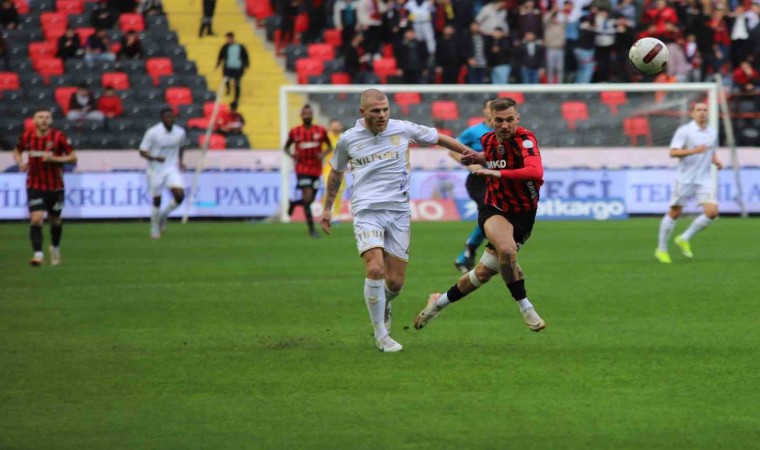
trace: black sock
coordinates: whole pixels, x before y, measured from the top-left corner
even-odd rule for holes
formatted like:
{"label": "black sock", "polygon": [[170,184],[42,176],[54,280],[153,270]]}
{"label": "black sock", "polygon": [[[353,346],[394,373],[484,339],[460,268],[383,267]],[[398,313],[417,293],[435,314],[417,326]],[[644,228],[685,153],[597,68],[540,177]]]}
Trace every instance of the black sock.
{"label": "black sock", "polygon": [[60,224],[51,224],[51,229],[50,227],[52,244],[55,247],[59,247],[62,234],[62,223]]}
{"label": "black sock", "polygon": [[303,205],[305,214],[307,221],[307,225],[310,233],[314,233],[314,226],[312,212],[309,204],[307,205],[305,204]]}
{"label": "black sock", "polygon": [[30,225],[30,239],[32,243],[33,251],[36,252],[41,252],[42,250],[43,237],[42,230],[42,226]]}
{"label": "black sock", "polygon": [[522,279],[517,281],[506,284],[513,298],[517,301],[521,300],[527,297],[525,286],[525,281],[526,280]]}
{"label": "black sock", "polygon": [[296,206],[300,205],[304,205],[303,204],[302,200],[298,200],[294,201],[290,201],[288,211],[288,215],[291,217]]}
{"label": "black sock", "polygon": [[466,294],[462,293],[461,291],[455,283],[447,292],[447,297],[450,302],[455,302],[459,300],[465,296]]}

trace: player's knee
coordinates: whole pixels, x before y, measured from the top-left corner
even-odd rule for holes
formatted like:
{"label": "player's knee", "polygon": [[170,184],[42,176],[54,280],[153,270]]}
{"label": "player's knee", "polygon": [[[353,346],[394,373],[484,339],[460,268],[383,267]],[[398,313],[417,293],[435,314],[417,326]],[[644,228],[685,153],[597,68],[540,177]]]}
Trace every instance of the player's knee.
{"label": "player's knee", "polygon": [[367,278],[371,279],[375,279],[379,280],[384,278],[384,272],[382,264],[369,263],[366,268],[366,274]]}
{"label": "player's knee", "polygon": [[59,216],[50,216],[49,218],[49,222],[54,225],[60,225],[62,222],[62,218],[59,214]]}
{"label": "player's knee", "polygon": [[501,266],[508,265],[512,265],[516,261],[517,253],[517,249],[515,243],[510,243],[506,244],[498,245],[497,250],[499,261]]}
{"label": "player's knee", "polygon": [[387,287],[389,291],[396,293],[400,292],[403,287],[403,280],[397,279],[387,278],[385,281]]}
{"label": "player's knee", "polygon": [[31,217],[30,220],[30,224],[33,226],[42,226],[44,222],[44,218],[42,217]]}
{"label": "player's knee", "polygon": [[707,217],[711,220],[717,219],[719,216],[719,212],[717,208],[713,208],[711,209],[707,209],[705,212],[706,217]]}
{"label": "player's knee", "polygon": [[473,271],[474,275],[481,284],[487,283],[494,276],[496,272],[484,265],[478,264]]}
{"label": "player's knee", "polygon": [[155,197],[153,197],[153,206],[156,207],[160,207],[161,199],[161,197],[159,196]]}
{"label": "player's knee", "polygon": [[181,204],[184,200],[185,197],[184,192],[177,192],[179,193],[174,193],[174,199],[176,204]]}

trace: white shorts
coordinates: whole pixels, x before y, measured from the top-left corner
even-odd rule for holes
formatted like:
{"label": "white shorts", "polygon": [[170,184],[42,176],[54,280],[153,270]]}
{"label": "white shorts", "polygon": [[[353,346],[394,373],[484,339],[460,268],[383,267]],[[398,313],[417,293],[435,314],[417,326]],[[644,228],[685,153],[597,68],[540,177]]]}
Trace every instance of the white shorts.
{"label": "white shorts", "polygon": [[713,183],[704,183],[700,184],[692,183],[683,183],[676,181],[672,192],[670,206],[686,206],[691,198],[695,197],[698,204],[703,204],[708,203],[717,204],[717,189]]}
{"label": "white shorts", "polygon": [[383,248],[385,252],[402,261],[408,261],[409,257],[411,213],[407,211],[369,210],[364,210],[357,213],[354,217],[354,229],[358,250],[360,255],[373,248]]}
{"label": "white shorts", "polygon": [[157,197],[161,196],[163,187],[184,189],[185,187],[184,181],[182,175],[178,169],[171,169],[173,170],[155,171],[157,172],[147,171],[149,187],[152,197]]}

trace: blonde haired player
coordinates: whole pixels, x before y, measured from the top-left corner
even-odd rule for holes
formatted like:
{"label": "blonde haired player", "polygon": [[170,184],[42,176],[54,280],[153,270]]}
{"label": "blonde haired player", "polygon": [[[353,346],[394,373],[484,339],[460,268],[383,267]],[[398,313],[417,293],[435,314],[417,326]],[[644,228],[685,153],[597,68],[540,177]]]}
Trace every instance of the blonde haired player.
{"label": "blonde haired player", "polygon": [[716,149],[718,142],[718,132],[708,125],[708,112],[706,103],[693,104],[691,111],[692,121],[678,128],[670,144],[670,156],[679,159],[675,184],[672,193],[670,210],[660,222],[658,245],[654,256],[659,262],[667,264],[672,262],[666,245],[675,227],[676,221],[680,216],[683,208],[693,196],[703,208],[704,213],[695,218],[685,232],[675,238],[674,242],[688,259],[693,257],[689,241],[695,234],[709,226],[718,216],[717,190],[716,181],[712,174],[712,164],[721,170],[723,165],[716,155]]}
{"label": "blonde haired player", "polygon": [[[332,158],[333,150],[336,146],[338,141],[344,130],[341,122],[337,119],[333,119],[329,122],[327,134],[330,144],[330,149],[324,149],[328,152],[324,155],[324,160],[329,162],[323,167],[323,176],[326,181],[328,179],[331,168],[329,161]],[[339,216],[341,211],[342,204],[342,200],[344,193],[346,184],[344,179],[339,188],[333,205],[332,211],[335,216]]]}

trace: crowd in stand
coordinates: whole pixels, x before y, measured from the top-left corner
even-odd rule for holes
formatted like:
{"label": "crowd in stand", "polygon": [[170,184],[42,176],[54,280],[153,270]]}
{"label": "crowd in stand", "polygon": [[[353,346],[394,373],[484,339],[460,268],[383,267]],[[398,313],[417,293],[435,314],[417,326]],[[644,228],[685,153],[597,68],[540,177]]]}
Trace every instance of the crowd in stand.
{"label": "crowd in stand", "polygon": [[[491,83],[628,82],[641,80],[642,76],[626,63],[629,48],[639,37],[654,36],[665,42],[670,52],[670,65],[659,81],[702,81],[719,72],[734,80],[737,90],[757,87],[760,61],[760,0],[498,0],[490,2],[485,0],[284,0],[274,4],[280,17],[283,37],[287,42],[297,38],[304,43],[319,42],[323,29],[336,28],[341,31],[342,43],[339,54],[344,60],[346,72],[353,77],[364,71],[371,71],[373,62],[382,55],[385,47],[392,46],[398,69],[397,77],[390,82],[418,83],[443,82]],[[295,34],[298,14],[308,15],[308,27],[300,37]]]}

